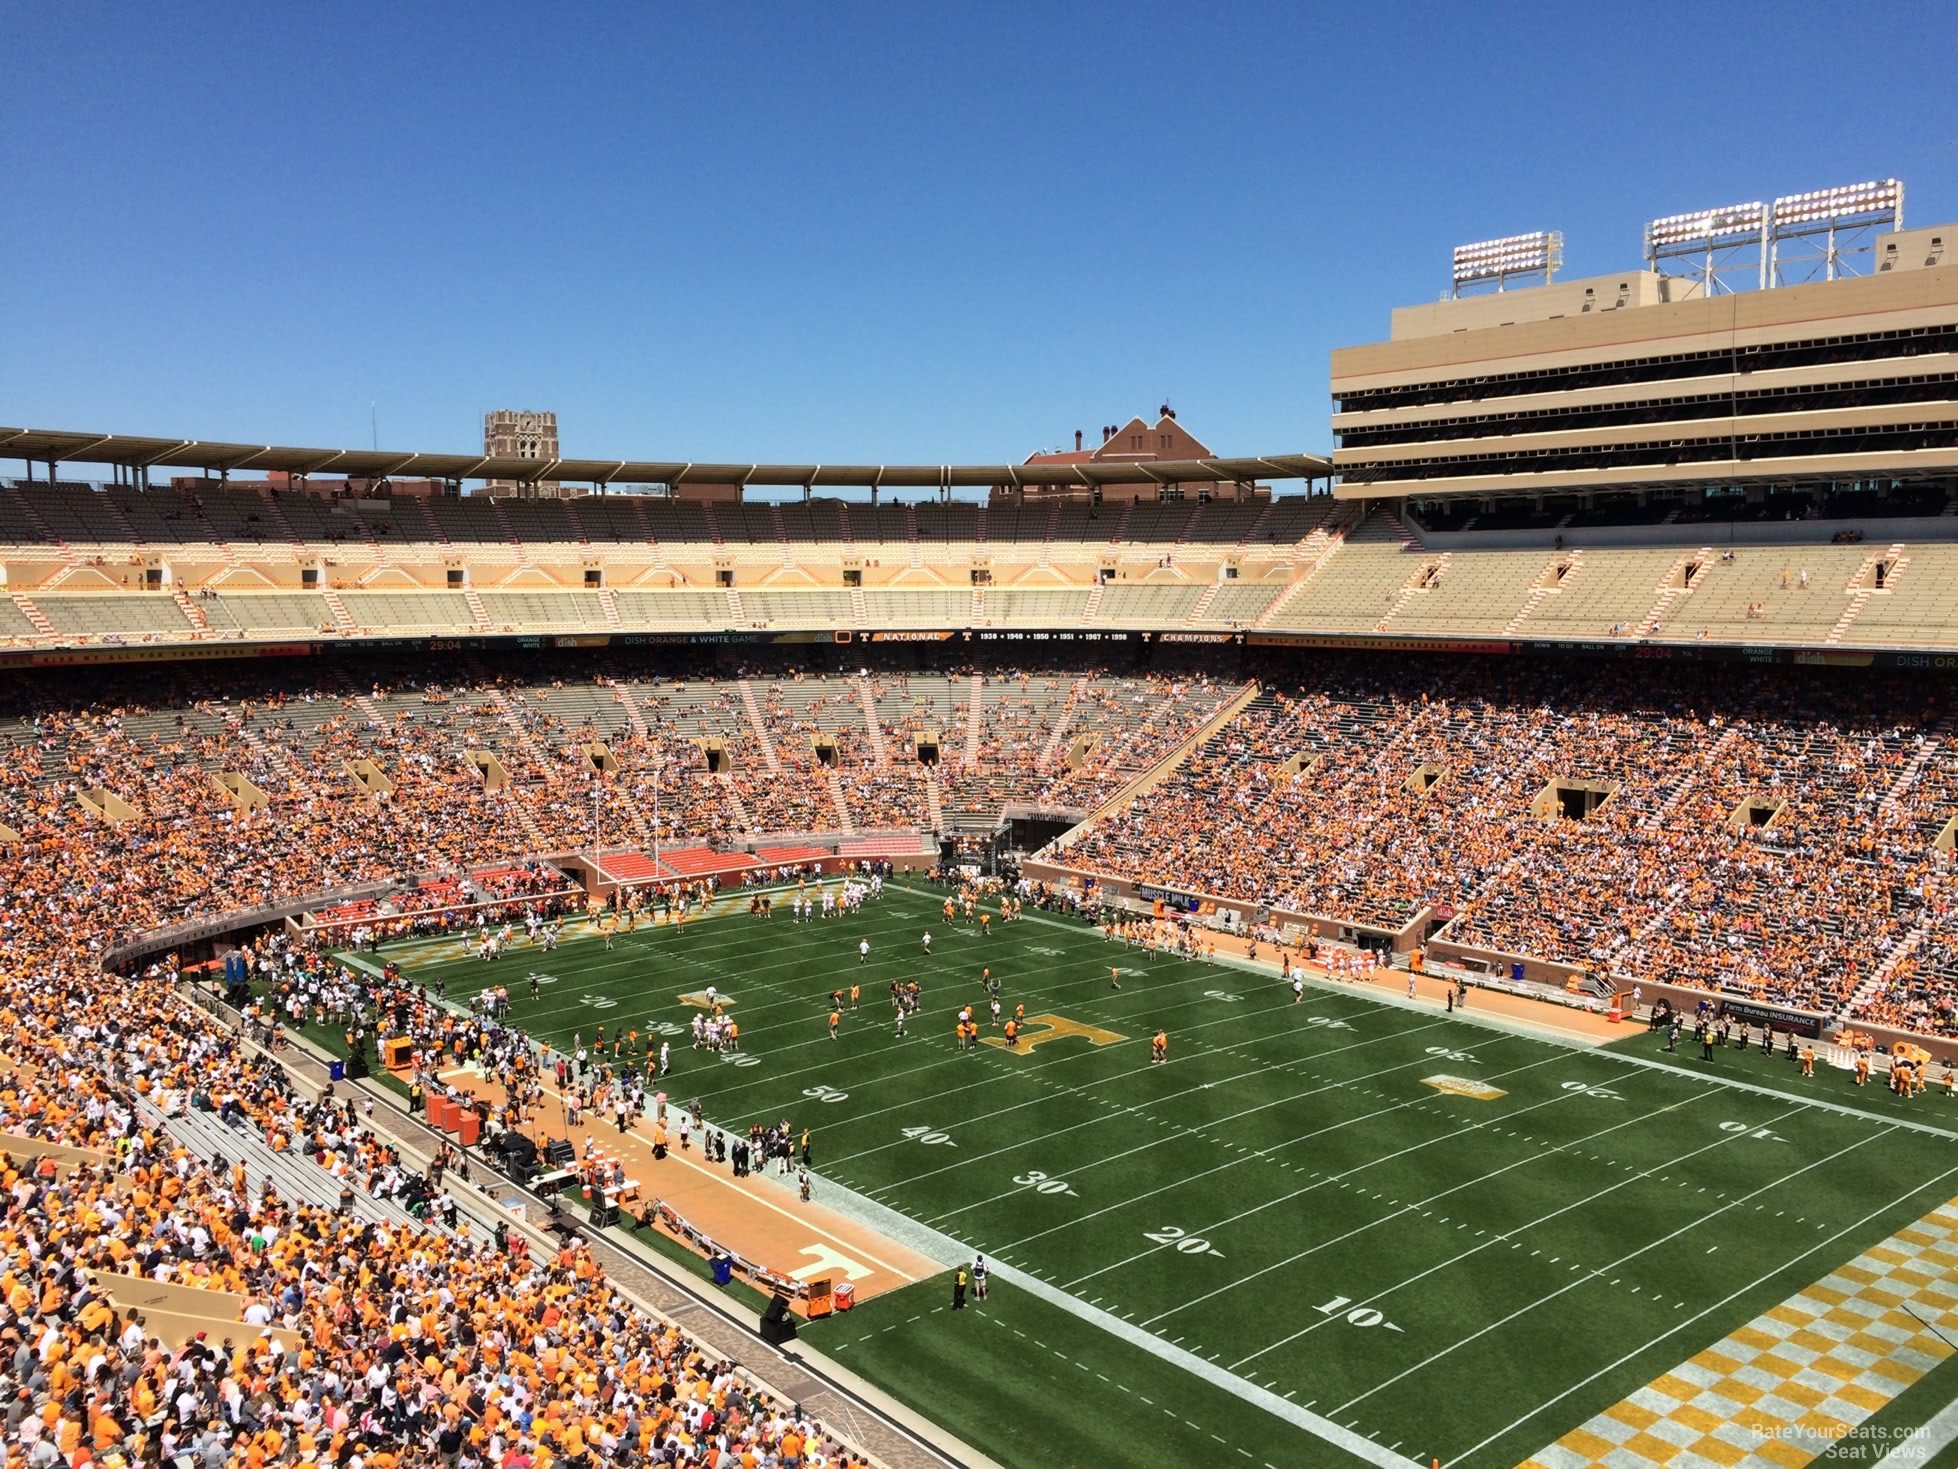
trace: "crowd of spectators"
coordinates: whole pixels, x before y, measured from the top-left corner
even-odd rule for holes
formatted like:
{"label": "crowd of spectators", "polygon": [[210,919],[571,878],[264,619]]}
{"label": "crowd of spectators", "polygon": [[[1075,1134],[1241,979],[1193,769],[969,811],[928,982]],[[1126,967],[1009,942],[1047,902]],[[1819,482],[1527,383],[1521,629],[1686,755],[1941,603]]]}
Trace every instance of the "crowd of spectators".
{"label": "crowd of spectators", "polygon": [[[387,905],[407,917],[441,897],[533,903],[552,885],[547,869],[487,861],[509,829],[469,823],[464,787],[437,782],[414,792],[433,808],[404,812],[402,766],[440,748],[439,723],[373,716],[335,697],[314,700],[335,753],[359,746],[396,784],[390,800],[329,798],[242,729],[280,718],[275,708],[184,704],[179,724],[166,677],[128,681],[160,701],[69,705],[60,690],[37,688],[0,735],[0,782],[9,837],[0,851],[0,1131],[99,1152],[100,1162],[0,1162],[0,1367],[11,1406],[2,1457],[7,1463],[448,1465],[728,1464],[752,1454],[827,1466],[854,1465],[855,1456],[684,1335],[621,1298],[584,1246],[531,1253],[481,1231],[395,1225],[290,1200],[234,1158],[194,1156],[166,1126],[191,1106],[414,1214],[453,1215],[433,1182],[406,1163],[345,1099],[309,1102],[293,1090],[281,1067],[188,997],[165,964],[123,978],[102,973],[103,953],[130,934],[283,896],[379,879],[397,883],[447,858],[476,858],[477,873],[402,888]],[[249,1301],[232,1340],[166,1344],[109,1302],[99,1271],[210,1289]],[[272,805],[241,809],[207,776],[247,766]],[[123,792],[138,814],[117,823],[84,814],[77,797],[87,788]],[[324,782],[327,755],[306,763]]]}
{"label": "crowd of spectators", "polygon": [[[1934,840],[1958,811],[1958,750],[1938,726],[1946,702],[1917,684],[1731,670],[1648,673],[1632,684],[1600,687],[1572,668],[1395,667],[1326,658],[1307,680],[1275,683],[1162,785],[1076,839],[1061,860],[1102,873],[1254,901],[1275,910],[1396,931],[1427,914],[1443,938],[1483,950],[1550,960],[1632,984],[1647,977],[1830,1010],[1856,999],[1860,1014],[1949,1031],[1958,976],[1948,924],[1953,876]],[[1905,942],[1923,930],[1921,954]]]}
{"label": "crowd of spectators", "polygon": [[[1250,899],[1274,908],[1398,931],[1421,914],[1453,910],[1441,936],[1479,949],[1537,957],[1632,981],[1649,976],[1825,1007],[1857,996],[1865,1011],[1947,1026],[1946,859],[1933,845],[1958,811],[1958,748],[1941,731],[1941,688],[1795,672],[1669,670],[1609,684],[1567,667],[1392,665],[1329,656],[1266,691],[1165,783],[1078,837],[1068,859],[1096,870]],[[174,896],[186,911],[271,902],[294,888],[293,852],[327,884],[364,883],[553,847],[687,840],[837,823],[837,790],[858,828],[924,823],[933,780],[950,810],[997,798],[1092,807],[1195,728],[1240,684],[1185,668],[1119,677],[1097,668],[954,671],[763,669],[613,677],[571,660],[549,678],[505,668],[387,668],[353,682],[270,672],[248,697],[225,697],[195,668],[127,677],[121,702],[30,694],[15,726],[0,725],[0,826],[86,840],[94,879]],[[115,825],[80,817],[79,795],[121,794],[139,815]],[[1555,815],[1565,781],[1596,791],[1584,819]],[[469,755],[486,749],[509,770],[509,784],[491,791]],[[240,801],[210,777],[242,774],[256,798]],[[388,788],[363,788],[347,771],[369,760]],[[926,772],[913,746],[936,734],[939,764]],[[710,770],[705,745],[719,741],[724,768]]]}
{"label": "crowd of spectators", "polygon": [[[301,894],[385,881],[398,890],[358,919],[407,921],[454,897],[522,906],[549,896],[551,870],[509,861],[544,837],[583,834],[595,789],[619,832],[652,818],[643,783],[659,775],[663,833],[714,835],[737,804],[757,823],[803,813],[820,829],[835,809],[776,788],[816,783],[816,734],[835,741],[846,798],[884,775],[915,814],[918,776],[902,742],[935,728],[947,787],[1092,806],[1201,725],[1240,684],[1198,671],[981,673],[975,743],[971,674],[840,673],[798,688],[792,670],[763,669],[751,686],[783,776],[771,777],[735,680],[695,671],[684,684],[641,670],[617,685],[572,662],[550,681],[494,669],[393,667],[355,683],[310,669],[263,670],[228,693],[197,667],[107,674],[85,686],[18,679],[0,728],[0,1130],[102,1152],[105,1162],[0,1166],[0,1365],[27,1407],[7,1429],[22,1462],[141,1462],[390,1464],[432,1452],[457,1465],[740,1460],[744,1444],[830,1466],[850,1457],[668,1326],[632,1309],[583,1249],[527,1255],[463,1230],[397,1229],[293,1202],[177,1145],[158,1122],[201,1098],[229,1123],[383,1194],[434,1207],[439,1196],[346,1106],[306,1104],[275,1065],[190,1001],[164,970],[110,979],[102,956],[130,934]],[[1168,780],[1078,839],[1066,858],[1099,871],[1254,899],[1274,908],[1391,927],[1449,905],[1445,936],[1480,947],[1831,1008],[1854,996],[1862,1019],[1958,1033],[1958,884],[1935,841],[1958,811],[1958,751],[1944,731],[1945,689],[1783,670],[1661,671],[1603,684],[1582,669],[1326,659],[1287,671]],[[230,1348],[167,1349],[105,1304],[93,1271],[138,1272],[251,1298],[253,1315]],[[744,776],[709,771],[698,741],[720,731]],[[456,1044],[454,1016],[431,1005],[416,1012],[429,1043]],[[491,749],[512,779],[491,792],[467,758]],[[484,1018],[465,1046],[523,1045]],[[1593,792],[1582,820],[1561,803],[1565,782]],[[1066,764],[1074,732],[1095,737],[1090,762]],[[385,789],[348,774],[365,760]],[[604,743],[617,773],[589,758]]]}

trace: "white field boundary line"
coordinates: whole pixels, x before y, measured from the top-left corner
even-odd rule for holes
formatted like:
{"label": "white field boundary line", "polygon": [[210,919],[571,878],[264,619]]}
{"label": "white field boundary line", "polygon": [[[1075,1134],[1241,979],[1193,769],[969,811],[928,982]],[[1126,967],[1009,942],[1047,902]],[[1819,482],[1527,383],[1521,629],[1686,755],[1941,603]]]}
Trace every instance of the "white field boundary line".
{"label": "white field boundary line", "polygon": [[995,1261],[990,1265],[995,1275],[1031,1295],[1097,1327],[1120,1340],[1220,1388],[1364,1462],[1386,1469],[1424,1469],[1419,1463],[1293,1403],[1251,1381],[1220,1368],[1193,1353],[1173,1345],[1012,1266]]}
{"label": "white field boundary line", "polygon": [[[1711,1142],[1676,1155],[1532,1219],[1490,1235],[1486,1240],[1381,1290],[1369,1293],[1362,1304],[1375,1304],[1429,1276],[1449,1268],[1575,1210],[1589,1206],[1614,1193],[1730,1143],[1747,1133],[1727,1133]],[[1886,1134],[1870,1133],[1831,1154],[1724,1203],[1658,1240],[1615,1258],[1613,1264],[1622,1264],[1716,1216]],[[1581,1273],[1577,1279],[1408,1369],[1368,1390],[1361,1399],[1438,1360],[1441,1356],[1578,1285],[1584,1284],[1608,1272],[1602,1269]],[[1234,1369],[1310,1333],[1325,1322],[1323,1318],[1233,1363]],[[1781,1122],[1796,1114],[1791,1110],[1773,1117],[1763,1126]]]}
{"label": "white field boundary line", "polygon": [[[1631,1118],[1537,1151],[1406,1205],[1273,1263],[1239,1279],[1162,1312],[1140,1323],[1146,1327],[1367,1231],[1399,1220],[1413,1211],[1570,1149],[1691,1105],[1701,1097],[1690,1096],[1644,1116]],[[1341,1173],[1329,1176],[1191,1232],[1204,1235],[1352,1176],[1428,1145],[1424,1143],[1404,1148],[1357,1164]],[[1068,1283],[1070,1289],[1095,1276],[1156,1254],[1162,1247],[1158,1246]],[[1507,1115],[1512,1117],[1577,1098],[1583,1094],[1572,1091]],[[1493,1118],[1431,1141],[1442,1142],[1491,1125]]]}
{"label": "white field boundary line", "polygon": [[1664,1072],[1689,1079],[1708,1082],[1778,1100],[1793,1101],[1878,1125],[1915,1131],[1950,1140],[1958,1140],[1958,1132],[1905,1117],[1879,1113],[1823,1099],[1802,1096],[1758,1083],[1722,1076],[1714,1072],[1700,1073],[1647,1058],[1599,1049],[1591,1053],[1602,1059]]}
{"label": "white field boundary line", "polygon": [[[1419,1096],[1361,1113],[1294,1136],[1253,1153],[1244,1155],[1197,1174],[1178,1179],[1170,1188],[1179,1188],[1188,1183],[1285,1149],[1344,1128],[1373,1120],[1386,1115],[1433,1102],[1436,1098],[1428,1096]],[[1031,1241],[1115,1211],[1149,1201],[1168,1190],[1158,1189],[1120,1200],[1018,1240],[1009,1242],[1004,1248],[1016,1248]],[[1085,1171],[1168,1143],[1183,1140],[1199,1130],[1191,1127],[1167,1138],[1159,1137],[1109,1156],[1083,1164],[1069,1164],[1070,1176],[1078,1176]],[[1404,1148],[1399,1152],[1409,1152],[1488,1126],[1497,1118],[1472,1123]],[[1368,1079],[1377,1075],[1388,1075],[1415,1067],[1434,1064],[1434,1057],[1423,1057],[1404,1066],[1390,1068],[1385,1072],[1370,1073]],[[1544,1058],[1494,1075],[1508,1076],[1518,1072],[1549,1064],[1560,1058]],[[1266,1103],[1256,1108],[1204,1123],[1204,1127],[1215,1126],[1276,1104]],[[1284,1100],[1296,1100],[1328,1090],[1336,1090],[1349,1084],[1344,1082],[1335,1082]],[[1537,1107],[1571,1099],[1577,1093],[1566,1093],[1506,1116],[1522,1115],[1522,1111],[1533,1110]],[[1396,1153],[1372,1158],[1367,1163],[1358,1165],[1354,1171],[1400,1155]],[[1098,1270],[1066,1284],[1069,1289],[1104,1271]],[[972,1205],[933,1216],[934,1221],[950,1217]],[[1295,1197],[1297,1193],[1310,1191],[1311,1185],[1283,1198]],[[995,1202],[1002,1195],[982,1202],[987,1203]],[[1118,1266],[1108,1266],[1103,1269],[1112,1269]],[[1155,1253],[1146,1250],[1144,1254]]]}
{"label": "white field boundary line", "polygon": [[[1923,1182],[1916,1184],[1862,1217],[1769,1270],[1688,1318],[1669,1326],[1666,1330],[1536,1406],[1517,1419],[1449,1461],[1468,1462],[1485,1447],[1541,1415],[1561,1401],[1716,1312],[1800,1262],[1846,1238],[1921,1191],[1941,1184],[1958,1174],[1956,1167]],[[1946,1427],[1947,1434],[1958,1435],[1958,1404],[1939,1416],[1952,1419]],[[1911,1441],[1911,1462],[1922,1462],[1915,1441]]]}
{"label": "white field boundary line", "polygon": [[[1109,1116],[1121,1116],[1151,1107],[1166,1106],[1197,1092],[1228,1086],[1237,1082],[1302,1065],[1319,1057],[1336,1055],[1348,1050],[1391,1041],[1396,1036],[1374,1036],[1367,1040],[1290,1060],[1260,1062],[1245,1069],[1211,1081],[1194,1081],[1162,1096],[1143,1100]],[[1044,1105],[1059,1095],[1078,1095],[1099,1086],[1136,1079],[1134,1071],[1117,1071],[1056,1092],[1049,1091],[989,1112],[958,1118],[955,1125],[963,1126],[981,1124],[1026,1107]],[[872,1146],[838,1157],[835,1162],[840,1164],[906,1145],[907,1139]],[[1210,1051],[1178,1056],[1164,1066],[1189,1065],[1216,1059],[1218,1052]],[[1435,1057],[1424,1056],[1391,1070],[1403,1070],[1410,1066],[1435,1064]],[[922,1099],[903,1104],[915,1112],[930,1107],[934,1099]],[[1015,1146],[1032,1146],[1055,1134],[1043,1134],[1020,1140]],[[1317,1028],[1303,1024],[1286,1030],[1285,1037],[1295,1036],[1299,1031]],[[1328,1086],[1344,1086],[1369,1078],[1355,1077]],[[846,1119],[854,1123],[879,1114],[872,1113]],[[1084,1051],[1067,1058],[1071,1060],[1093,1055],[1094,1051]],[[1327,1088],[1321,1087],[1294,1094],[1305,1096]],[[1014,1072],[1004,1072],[1001,1079],[1012,1081]],[[880,1108],[883,1113],[903,1108]],[[1076,1123],[1066,1130],[1090,1124]],[[1220,1019],[1207,1024],[1225,1023]],[[1425,1097],[1416,1100],[1433,1100]]]}
{"label": "white field boundary line", "polygon": [[[835,1243],[854,1256],[878,1265],[909,1284],[921,1278],[897,1267],[865,1250],[859,1241],[845,1239],[822,1228],[804,1216],[782,1207],[750,1190],[737,1190],[759,1205],[807,1230]],[[678,1161],[684,1166],[725,1186],[733,1186],[728,1177],[698,1163],[684,1153],[669,1149],[667,1161]],[[442,1080],[467,1075],[481,1078],[481,1073],[463,1066],[440,1074]],[[650,1149],[651,1143],[636,1124],[628,1133]],[[562,1094],[554,1087],[546,1085],[540,1088],[547,1094],[562,1100]]]}
{"label": "white field boundary line", "polygon": [[[1017,1152],[1075,1131],[1125,1117],[1148,1108],[1162,1105],[1190,1092],[1225,1083],[1200,1083],[1162,1098],[1154,1098],[1112,1111],[1104,1113],[1053,1131],[1021,1139],[1002,1147],[964,1157],[940,1167],[880,1186],[880,1191],[905,1188],[942,1173],[1004,1154]],[[1287,1095],[1212,1121],[1206,1125],[1215,1126],[1260,1111],[1298,1101],[1323,1091],[1349,1086],[1349,1081],[1337,1081]],[[1394,1035],[1358,1042],[1319,1054],[1333,1055],[1398,1038]],[[886,1144],[838,1159],[839,1163],[902,1144],[902,1139],[900,1143]],[[1245,1071],[1242,1076],[1256,1075],[1280,1067],[1275,1063]],[[1406,1065],[1433,1065],[1433,1058],[1425,1056]],[[1045,1101],[1047,1098],[1037,1098],[1033,1101]],[[1185,1134],[1195,1129],[1184,1129]]]}

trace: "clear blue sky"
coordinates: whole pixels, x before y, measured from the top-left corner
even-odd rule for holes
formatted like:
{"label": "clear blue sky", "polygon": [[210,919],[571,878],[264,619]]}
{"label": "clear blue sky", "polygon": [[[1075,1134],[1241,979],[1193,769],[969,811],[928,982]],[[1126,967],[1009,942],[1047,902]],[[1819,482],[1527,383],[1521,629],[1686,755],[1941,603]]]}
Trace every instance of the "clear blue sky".
{"label": "clear blue sky", "polygon": [[198,4],[0,6],[0,166],[9,182],[0,233],[0,423],[363,447],[376,401],[382,447],[465,451],[491,406],[557,409],[567,454],[716,460],[996,462],[1169,402],[1221,454],[1325,448],[1329,349],[1384,336],[1390,308],[1436,295],[1454,243],[1542,227],[1565,230],[1570,277],[1634,266],[1648,217],[1886,175],[1906,180],[1908,224],[1958,221],[1958,5],[1939,0],[1872,5],[1488,6],[849,4]]}

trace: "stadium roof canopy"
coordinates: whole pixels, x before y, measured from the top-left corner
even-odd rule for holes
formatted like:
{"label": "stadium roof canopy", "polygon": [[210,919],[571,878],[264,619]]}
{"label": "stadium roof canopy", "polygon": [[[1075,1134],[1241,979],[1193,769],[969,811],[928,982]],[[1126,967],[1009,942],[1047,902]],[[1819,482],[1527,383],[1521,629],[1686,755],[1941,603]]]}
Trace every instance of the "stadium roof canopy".
{"label": "stadium roof canopy", "polygon": [[939,465],[743,464],[591,459],[551,460],[367,450],[319,449],[0,427],[0,456],[41,462],[107,464],[141,470],[159,466],[221,472],[282,471],[298,475],[326,474],[372,480],[391,477],[465,480],[559,481],[577,483],[700,483],[763,486],[969,487],[1223,482],[1330,477],[1334,469],[1329,457],[1301,454],[1181,460],[1116,460],[1066,464]]}

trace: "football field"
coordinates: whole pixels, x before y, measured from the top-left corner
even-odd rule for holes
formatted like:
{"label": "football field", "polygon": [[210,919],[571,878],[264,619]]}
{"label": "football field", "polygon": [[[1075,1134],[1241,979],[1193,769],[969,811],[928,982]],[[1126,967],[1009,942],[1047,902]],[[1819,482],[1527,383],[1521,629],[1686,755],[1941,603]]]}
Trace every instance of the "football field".
{"label": "football field", "polygon": [[[787,1119],[811,1129],[819,1199],[872,1221],[902,1215],[910,1242],[944,1263],[982,1251],[999,1266],[990,1299],[951,1313],[949,1275],[918,1283],[806,1328],[804,1338],[1007,1464],[1224,1463],[1514,1463],[1530,1458],[1958,1196],[1958,1107],[1937,1096],[1897,1109],[1826,1077],[1798,1091],[1783,1066],[1724,1055],[1698,1073],[1632,1042],[1599,1051],[1402,1001],[1392,986],[1309,985],[1302,1003],[1271,976],[1113,945],[1081,922],[1038,915],[990,930],[943,922],[939,892],[892,888],[860,916],[794,925],[784,904],[766,921],[741,912],[619,936],[612,951],[583,936],[546,955],[522,944],[494,963],[464,956],[456,940],[412,940],[386,948],[416,982],[443,980],[452,1003],[491,983],[509,986],[515,1021],[557,1048],[627,1027],[668,1037],[676,1064],[665,1089],[723,1128]],[[985,1019],[984,967],[1029,1018],[1021,1045],[956,1049],[952,1024],[961,1003]],[[693,1051],[685,1030],[711,983],[742,1027],[739,1055]],[[896,1036],[886,990],[894,978],[922,984],[923,1012]],[[863,998],[830,1039],[829,993],[855,982]],[[1168,1033],[1167,1064],[1150,1064],[1150,1035]]]}

